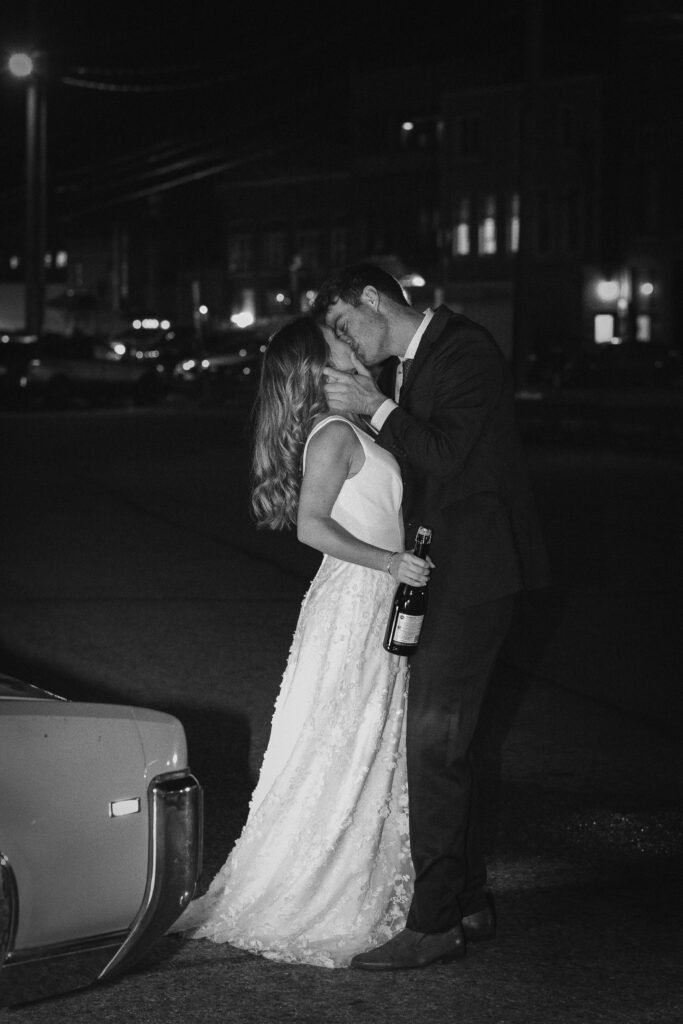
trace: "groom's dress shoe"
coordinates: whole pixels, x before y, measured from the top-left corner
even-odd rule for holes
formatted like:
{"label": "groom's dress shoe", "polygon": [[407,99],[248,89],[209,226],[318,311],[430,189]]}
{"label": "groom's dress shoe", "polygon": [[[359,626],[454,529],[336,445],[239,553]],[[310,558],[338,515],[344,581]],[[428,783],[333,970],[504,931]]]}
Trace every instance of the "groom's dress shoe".
{"label": "groom's dress shoe", "polygon": [[351,961],[351,968],[379,971],[419,968],[436,963],[448,963],[465,956],[465,941],[462,927],[458,925],[446,932],[438,933],[422,933],[406,928],[380,947],[357,955]]}
{"label": "groom's dress shoe", "polygon": [[496,914],[492,897],[488,895],[487,900],[487,906],[482,910],[462,918],[462,928],[466,939],[468,943],[483,941],[493,939],[496,933]]}

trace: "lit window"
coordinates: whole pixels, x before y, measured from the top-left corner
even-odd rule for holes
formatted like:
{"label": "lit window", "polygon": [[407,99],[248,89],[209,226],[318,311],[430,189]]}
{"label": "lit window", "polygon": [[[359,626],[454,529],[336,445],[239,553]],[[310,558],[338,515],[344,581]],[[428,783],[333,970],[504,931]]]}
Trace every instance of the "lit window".
{"label": "lit window", "polygon": [[67,266],[68,262],[68,256],[67,251],[61,250],[57,252],[55,259],[56,266],[59,268],[63,268]]}
{"label": "lit window", "polygon": [[496,201],[494,196],[490,195],[485,197],[482,207],[479,224],[478,243],[478,250],[481,255],[486,255],[495,254],[497,250],[496,221]]}
{"label": "lit window", "polygon": [[646,314],[637,315],[636,322],[636,340],[640,342],[651,342],[651,316]]}
{"label": "lit window", "polygon": [[509,201],[509,209],[507,225],[507,248],[509,252],[514,253],[519,252],[520,226],[520,199],[519,194],[515,193],[511,197]]}
{"label": "lit window", "polygon": [[614,326],[615,318],[610,314],[597,314],[594,319],[594,341],[599,344],[611,344],[614,337]]}
{"label": "lit window", "polygon": [[600,280],[596,286],[596,292],[599,299],[604,302],[614,302],[618,299],[620,292],[620,287],[618,281],[614,280]]}
{"label": "lit window", "polygon": [[468,198],[465,198],[460,201],[458,208],[456,222],[452,242],[452,252],[453,256],[460,256],[469,255],[471,247],[469,219],[470,221],[470,202]]}

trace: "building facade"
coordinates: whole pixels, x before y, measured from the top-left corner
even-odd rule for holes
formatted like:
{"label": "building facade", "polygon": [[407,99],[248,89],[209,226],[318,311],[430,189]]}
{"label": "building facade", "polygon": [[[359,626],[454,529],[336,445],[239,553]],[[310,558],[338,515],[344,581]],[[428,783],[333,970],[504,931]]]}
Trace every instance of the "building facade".
{"label": "building facade", "polygon": [[[361,259],[377,262],[399,277],[416,307],[443,302],[489,327],[513,366],[519,385],[578,382],[582,365],[597,348],[624,345],[680,347],[683,336],[683,203],[680,192],[683,139],[674,106],[655,108],[661,77],[673,74],[665,62],[645,90],[632,61],[622,59],[595,73],[464,88],[450,66],[357,75],[346,121],[330,141],[286,139],[241,152],[232,149],[196,174],[96,204],[80,213],[62,213],[56,230],[69,262],[63,270],[69,290],[94,296],[102,311],[102,322],[143,316],[164,317],[175,323],[196,324],[199,308],[216,330],[240,321],[273,324],[308,307],[318,285],[330,270]],[[3,250],[15,280],[21,274],[20,256]]]}

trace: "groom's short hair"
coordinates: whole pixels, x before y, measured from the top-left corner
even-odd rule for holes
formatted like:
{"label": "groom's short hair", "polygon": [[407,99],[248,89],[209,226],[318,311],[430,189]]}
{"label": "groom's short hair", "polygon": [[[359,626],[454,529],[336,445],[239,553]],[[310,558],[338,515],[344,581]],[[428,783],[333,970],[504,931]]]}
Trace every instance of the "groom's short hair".
{"label": "groom's short hair", "polygon": [[380,267],[369,263],[360,263],[345,267],[329,276],[320,287],[312,306],[313,315],[320,320],[324,320],[328,308],[340,299],[354,306],[360,305],[363,289],[367,286],[372,286],[380,293],[391,299],[398,304],[408,306],[409,302],[398,280]]}

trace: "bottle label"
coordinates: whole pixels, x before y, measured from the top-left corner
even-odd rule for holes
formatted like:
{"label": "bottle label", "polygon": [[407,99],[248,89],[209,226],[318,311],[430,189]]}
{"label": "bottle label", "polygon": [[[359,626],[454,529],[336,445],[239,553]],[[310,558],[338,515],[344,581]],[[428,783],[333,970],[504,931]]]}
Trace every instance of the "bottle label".
{"label": "bottle label", "polygon": [[395,627],[393,640],[397,643],[409,645],[416,644],[420,636],[424,615],[411,615],[403,613],[399,613]]}

